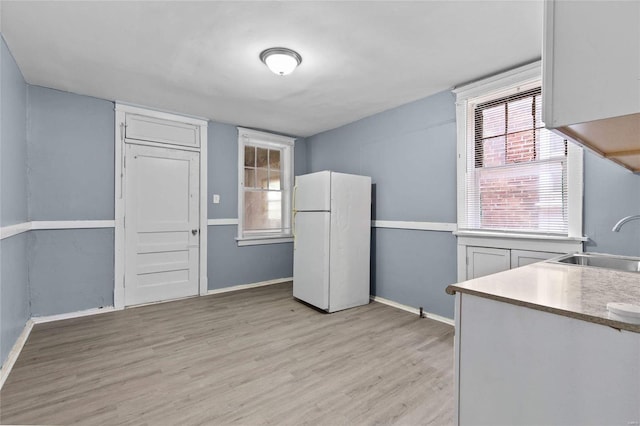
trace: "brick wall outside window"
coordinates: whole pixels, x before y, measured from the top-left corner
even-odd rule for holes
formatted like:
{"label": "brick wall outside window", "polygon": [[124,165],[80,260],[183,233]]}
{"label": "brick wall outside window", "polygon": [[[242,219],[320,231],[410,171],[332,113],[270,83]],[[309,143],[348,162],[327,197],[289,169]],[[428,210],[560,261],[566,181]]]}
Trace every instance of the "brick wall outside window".
{"label": "brick wall outside window", "polygon": [[[491,229],[537,230],[542,222],[549,218],[561,217],[566,213],[561,192],[557,197],[560,201],[551,199],[540,190],[549,187],[563,190],[565,175],[562,162],[550,163],[543,161],[553,158],[567,157],[563,139],[545,129],[540,117],[540,89],[477,106],[475,112],[475,170],[480,200],[480,227]],[[541,170],[545,171],[541,178]]]}

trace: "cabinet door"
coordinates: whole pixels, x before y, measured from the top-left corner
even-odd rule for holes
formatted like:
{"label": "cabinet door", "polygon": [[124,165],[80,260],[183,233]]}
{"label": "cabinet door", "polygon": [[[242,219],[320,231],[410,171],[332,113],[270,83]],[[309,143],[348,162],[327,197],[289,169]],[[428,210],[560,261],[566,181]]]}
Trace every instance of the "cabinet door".
{"label": "cabinet door", "polygon": [[481,247],[477,247],[467,246],[467,279],[471,279],[511,269],[510,249],[504,249]]}
{"label": "cabinet door", "polygon": [[545,260],[555,257],[559,256],[563,253],[542,252],[534,251],[515,250],[511,250],[511,268],[515,268],[523,266]]}
{"label": "cabinet door", "polygon": [[545,102],[543,119],[546,125],[554,128],[601,119],[626,115],[640,112],[639,82],[640,60],[640,2],[634,1],[611,2],[607,1],[546,1],[545,40],[543,55]]}

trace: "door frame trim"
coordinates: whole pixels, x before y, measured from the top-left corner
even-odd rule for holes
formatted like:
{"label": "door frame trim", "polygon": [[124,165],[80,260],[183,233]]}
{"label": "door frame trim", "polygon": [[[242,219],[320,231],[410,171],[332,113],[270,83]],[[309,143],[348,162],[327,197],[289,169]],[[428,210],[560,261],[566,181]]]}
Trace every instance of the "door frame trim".
{"label": "door frame trim", "polygon": [[[125,214],[124,183],[124,151],[125,137],[124,130],[126,114],[134,114],[198,125],[200,134],[200,147],[198,151],[200,155],[200,219],[199,223],[200,231],[199,264],[199,296],[207,295],[208,289],[207,264],[207,176],[207,149],[208,141],[207,134],[208,120],[138,107],[116,102],[115,107],[115,180],[114,185],[115,213],[114,276],[114,310],[121,310],[125,308],[125,290],[124,286],[125,268],[125,239],[124,218]],[[181,146],[168,144],[150,142],[149,145],[183,150]],[[145,145],[145,141],[136,141],[137,144]],[[189,151],[195,151],[191,147]]]}

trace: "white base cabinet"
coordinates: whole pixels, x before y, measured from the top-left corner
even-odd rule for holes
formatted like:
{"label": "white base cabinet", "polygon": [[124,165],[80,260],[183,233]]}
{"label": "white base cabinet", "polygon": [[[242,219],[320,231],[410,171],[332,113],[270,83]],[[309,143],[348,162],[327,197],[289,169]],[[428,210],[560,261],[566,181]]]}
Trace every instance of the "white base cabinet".
{"label": "white base cabinet", "polygon": [[534,251],[472,246],[466,246],[466,280],[477,278],[487,275],[500,272],[556,257],[564,253]]}
{"label": "white base cabinet", "polygon": [[455,367],[456,371],[457,425],[640,425],[640,334],[616,329],[602,325],[457,292],[456,298]]}

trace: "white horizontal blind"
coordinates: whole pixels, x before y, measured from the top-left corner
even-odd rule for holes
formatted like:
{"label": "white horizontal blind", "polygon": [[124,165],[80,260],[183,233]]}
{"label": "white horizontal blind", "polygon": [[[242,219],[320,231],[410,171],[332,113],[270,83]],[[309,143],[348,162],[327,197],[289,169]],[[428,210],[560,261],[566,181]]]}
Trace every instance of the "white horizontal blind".
{"label": "white horizontal blind", "polygon": [[537,87],[525,91],[492,99],[472,99],[468,101],[467,133],[466,195],[466,216],[462,229],[567,235],[568,231],[567,162],[567,147],[564,139],[545,129],[541,117],[541,90]]}

